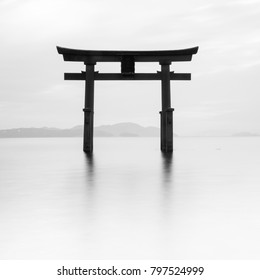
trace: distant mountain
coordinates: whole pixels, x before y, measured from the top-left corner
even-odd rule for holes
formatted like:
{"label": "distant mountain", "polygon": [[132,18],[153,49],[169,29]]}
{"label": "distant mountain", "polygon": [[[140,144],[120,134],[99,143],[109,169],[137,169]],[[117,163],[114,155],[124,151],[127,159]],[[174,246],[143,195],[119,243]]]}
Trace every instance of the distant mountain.
{"label": "distant mountain", "polygon": [[95,128],[94,133],[95,136],[106,135],[106,136],[127,137],[159,137],[160,132],[158,127],[144,127],[134,123],[117,123],[119,124],[110,125],[106,125],[100,126]]}
{"label": "distant mountain", "polygon": [[260,134],[253,133],[247,132],[238,132],[240,133],[235,133],[231,135],[234,137],[249,137],[260,136]]}
{"label": "distant mountain", "polygon": [[[111,125],[106,125],[98,126],[94,128],[94,137],[160,137],[160,128],[151,126],[146,127],[133,123],[127,122],[129,123],[119,123]],[[54,137],[83,137],[83,125],[79,125],[73,127],[69,129],[62,129],[49,127],[35,128],[19,128],[0,130],[0,138],[21,138]],[[218,134],[216,133],[204,133],[201,135],[197,135],[195,136],[208,137],[222,136],[243,137],[259,137],[260,133],[245,132],[241,131],[243,132]],[[179,135],[174,134],[175,137]]]}
{"label": "distant mountain", "polygon": [[41,137],[78,137],[82,135],[82,127],[77,127],[69,129],[61,129],[55,128],[44,127],[40,128],[18,128],[14,129],[0,130],[0,138],[25,138],[30,137],[28,138]]}
{"label": "distant mountain", "polygon": [[[144,127],[134,123],[120,123],[112,125],[105,125],[99,126],[94,128],[94,136],[97,137],[159,137],[160,133],[159,128],[155,127]],[[25,138],[30,137],[28,138],[39,137],[82,137],[83,133],[83,126],[79,125],[68,129],[62,129],[45,127],[39,128],[18,128],[12,129],[0,130],[0,138]]]}

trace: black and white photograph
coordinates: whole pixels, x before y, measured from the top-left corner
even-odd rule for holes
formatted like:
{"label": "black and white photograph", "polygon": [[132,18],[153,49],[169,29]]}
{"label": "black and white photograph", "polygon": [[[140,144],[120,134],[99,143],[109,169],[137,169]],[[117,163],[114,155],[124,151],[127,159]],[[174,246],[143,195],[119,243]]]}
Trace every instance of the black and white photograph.
{"label": "black and white photograph", "polygon": [[0,0],[0,260],[92,260],[260,260],[260,11],[260,0],[252,0],[65,0]]}

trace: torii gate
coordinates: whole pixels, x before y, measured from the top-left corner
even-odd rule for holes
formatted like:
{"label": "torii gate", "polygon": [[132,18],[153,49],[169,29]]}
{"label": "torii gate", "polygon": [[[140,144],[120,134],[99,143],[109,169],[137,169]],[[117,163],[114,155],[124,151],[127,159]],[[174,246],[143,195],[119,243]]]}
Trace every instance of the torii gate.
{"label": "torii gate", "polygon": [[[178,73],[170,72],[170,63],[177,61],[192,61],[192,55],[197,53],[199,47],[178,50],[160,51],[112,51],[82,50],[59,47],[57,47],[58,53],[63,55],[64,61],[82,61],[86,66],[86,71],[79,73],[64,73],[64,80],[85,80],[85,108],[83,109],[84,113],[84,131],[83,150],[87,153],[92,153],[93,149],[93,123],[94,101],[94,80],[125,80],[129,81],[134,80],[161,80],[162,97],[161,124],[161,150],[164,152],[173,152],[173,134],[172,113],[174,109],[171,106],[170,80],[191,80],[191,73]],[[94,67],[97,62],[121,62],[121,73],[103,73],[95,72]],[[135,62],[158,62],[161,66],[161,72],[157,71],[157,73],[135,73]]]}

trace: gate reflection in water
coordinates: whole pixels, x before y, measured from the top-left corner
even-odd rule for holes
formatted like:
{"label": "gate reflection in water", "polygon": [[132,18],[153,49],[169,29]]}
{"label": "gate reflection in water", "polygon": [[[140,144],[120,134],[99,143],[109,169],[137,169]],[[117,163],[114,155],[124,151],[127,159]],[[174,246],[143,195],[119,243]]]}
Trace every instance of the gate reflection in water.
{"label": "gate reflection in water", "polygon": [[0,187],[0,259],[199,259],[237,259],[260,258],[260,246],[259,242],[260,228],[259,216],[260,210],[260,176],[258,170],[260,154],[260,142],[258,138],[189,138],[175,137],[174,142],[174,151],[172,155],[161,154],[158,150],[159,138],[95,138],[97,148],[91,156],[87,156],[78,148],[83,139],[78,138],[40,139],[0,139],[0,166],[1,170]]}

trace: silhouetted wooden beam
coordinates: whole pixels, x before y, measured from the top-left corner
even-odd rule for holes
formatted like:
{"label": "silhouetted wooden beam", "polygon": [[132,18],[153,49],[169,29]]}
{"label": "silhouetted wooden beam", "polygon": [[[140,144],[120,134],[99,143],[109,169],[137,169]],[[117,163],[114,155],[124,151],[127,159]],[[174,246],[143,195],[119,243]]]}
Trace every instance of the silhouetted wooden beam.
{"label": "silhouetted wooden beam", "polygon": [[64,73],[64,80],[85,80],[86,78],[86,74],[82,73]]}
{"label": "silhouetted wooden beam", "polygon": [[61,47],[57,46],[57,50],[59,54],[62,54],[65,61],[82,61],[86,63],[107,62],[121,62],[125,56],[132,57],[135,62],[152,62],[169,63],[175,61],[191,61],[193,55],[197,53],[198,47],[191,48],[187,49],[173,50],[168,50],[158,51],[160,50],[152,51],[117,51],[111,50],[113,51],[105,50],[81,50]]}
{"label": "silhouetted wooden beam", "polygon": [[[155,73],[139,73],[130,75],[126,75],[118,73],[99,73],[95,72],[94,79],[97,80],[149,80],[161,80],[161,72]],[[85,72],[81,72],[83,73],[65,73],[64,75],[64,79],[67,80],[85,80],[86,76]],[[191,74],[189,73],[175,73],[171,72],[170,75],[170,80],[191,80]]]}
{"label": "silhouetted wooden beam", "polygon": [[[79,55],[63,54],[64,61],[87,62],[86,63],[108,62],[121,62],[123,57],[110,55],[102,56],[103,55],[97,56],[83,56]],[[169,56],[171,55],[165,56],[164,55],[158,56],[150,56],[148,55],[144,56],[138,55],[140,56],[133,56],[136,63],[137,62],[154,62],[167,63],[172,62],[191,61],[192,59],[192,55],[177,55]]]}
{"label": "silhouetted wooden beam", "polygon": [[86,50],[67,48],[57,46],[57,50],[59,54],[69,54],[73,55],[90,56],[123,56],[127,55],[128,56],[163,56],[172,55],[170,56],[177,55],[185,55],[196,54],[198,50],[198,47],[189,48],[185,49],[173,50],[150,50],[148,51],[144,50],[138,51],[132,50],[134,51],[116,50]]}
{"label": "silhouetted wooden beam", "polygon": [[191,73],[170,73],[170,79],[173,80],[191,80]]}

